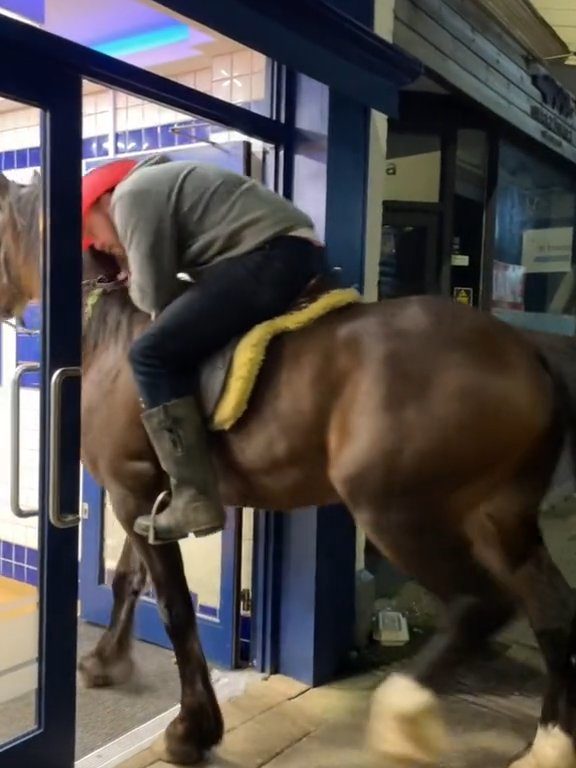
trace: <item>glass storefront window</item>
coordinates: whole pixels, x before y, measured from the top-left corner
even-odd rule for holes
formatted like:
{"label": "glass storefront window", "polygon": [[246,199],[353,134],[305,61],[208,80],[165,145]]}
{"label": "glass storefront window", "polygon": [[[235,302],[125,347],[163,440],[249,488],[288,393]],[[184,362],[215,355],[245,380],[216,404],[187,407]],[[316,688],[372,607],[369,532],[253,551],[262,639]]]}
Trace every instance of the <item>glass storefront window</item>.
{"label": "glass storefront window", "polygon": [[513,309],[539,313],[572,314],[576,313],[576,291],[574,287],[574,224],[576,212],[576,180],[573,175],[557,168],[507,142],[501,143],[496,208],[494,263],[493,308]]}
{"label": "glass storefront window", "polygon": [[[148,0],[100,0],[96,3],[91,0],[45,0],[43,7],[43,18],[34,19],[38,26],[57,35],[189,86],[218,98],[266,116],[271,116],[272,95],[270,62],[266,57],[219,33]],[[27,4],[22,1],[22,14],[26,16]]]}
{"label": "glass storefront window", "polygon": [[[97,83],[83,81],[83,170],[87,170],[96,162],[102,162],[117,156],[123,157],[127,155],[137,158],[153,152],[167,152],[176,156],[192,152],[199,158],[206,157],[204,161],[218,164],[222,162],[236,163],[243,153],[242,142],[250,141],[252,166],[262,165],[270,153],[263,143],[236,131],[188,113],[179,112],[126,93],[106,88]],[[30,173],[40,167],[40,124],[38,110],[0,98],[0,171],[10,174],[13,179],[27,181]]]}
{"label": "glass storefront window", "polygon": [[460,129],[457,133],[453,223],[453,228],[450,257],[451,271],[451,291],[453,295],[463,289],[469,292],[472,304],[477,306],[480,299],[480,291],[483,242],[488,153],[488,139],[484,130]]}

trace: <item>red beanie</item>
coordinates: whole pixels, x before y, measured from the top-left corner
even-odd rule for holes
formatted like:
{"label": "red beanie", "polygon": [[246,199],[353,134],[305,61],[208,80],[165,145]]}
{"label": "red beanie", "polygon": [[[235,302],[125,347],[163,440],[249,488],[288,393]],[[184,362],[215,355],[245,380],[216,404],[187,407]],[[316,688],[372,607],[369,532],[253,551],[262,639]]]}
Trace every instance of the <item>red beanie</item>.
{"label": "red beanie", "polygon": [[[118,184],[124,180],[137,164],[137,161],[125,159],[112,162],[94,169],[85,175],[82,179],[82,217],[84,222],[88,212],[97,201],[104,195],[113,191]],[[86,250],[92,243],[91,238],[83,238],[83,250]]]}

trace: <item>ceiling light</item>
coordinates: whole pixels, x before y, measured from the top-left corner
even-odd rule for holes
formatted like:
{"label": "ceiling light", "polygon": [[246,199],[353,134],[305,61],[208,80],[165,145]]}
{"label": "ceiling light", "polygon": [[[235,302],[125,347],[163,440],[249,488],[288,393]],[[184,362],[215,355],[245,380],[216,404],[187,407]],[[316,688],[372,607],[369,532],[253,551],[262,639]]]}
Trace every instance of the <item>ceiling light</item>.
{"label": "ceiling light", "polygon": [[90,45],[94,50],[116,58],[123,58],[153,49],[179,43],[189,39],[190,29],[186,24],[171,24],[171,25],[102,43]]}
{"label": "ceiling light", "polygon": [[4,16],[11,19],[24,23],[28,24],[35,27],[40,28],[40,24],[26,17],[19,14],[0,7],[0,15]]}

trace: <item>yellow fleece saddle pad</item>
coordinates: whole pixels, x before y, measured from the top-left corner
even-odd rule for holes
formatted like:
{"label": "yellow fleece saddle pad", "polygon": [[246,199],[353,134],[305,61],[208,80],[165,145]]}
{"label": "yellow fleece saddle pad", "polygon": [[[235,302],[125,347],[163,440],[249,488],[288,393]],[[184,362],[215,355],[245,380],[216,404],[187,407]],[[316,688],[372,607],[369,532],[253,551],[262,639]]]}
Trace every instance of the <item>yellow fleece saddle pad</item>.
{"label": "yellow fleece saddle pad", "polygon": [[305,306],[257,325],[244,336],[235,340],[225,349],[213,357],[204,365],[200,375],[200,391],[204,409],[209,418],[211,427],[215,431],[228,430],[239,420],[247,408],[270,342],[281,334],[302,329],[329,313],[343,307],[360,301],[361,295],[354,289],[337,289],[324,294]]}

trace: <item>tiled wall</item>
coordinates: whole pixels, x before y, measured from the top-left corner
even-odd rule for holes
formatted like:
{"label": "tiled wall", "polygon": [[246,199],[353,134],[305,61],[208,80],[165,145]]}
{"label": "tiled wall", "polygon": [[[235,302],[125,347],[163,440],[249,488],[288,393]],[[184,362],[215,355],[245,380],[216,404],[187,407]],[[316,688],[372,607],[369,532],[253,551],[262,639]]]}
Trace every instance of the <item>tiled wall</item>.
{"label": "tiled wall", "polygon": [[27,547],[9,542],[0,540],[0,575],[9,578],[36,586],[38,585],[38,550],[35,548]]}
{"label": "tiled wall", "polygon": [[[187,145],[207,139],[213,131],[222,130],[198,119],[124,93],[103,90],[83,96],[83,154],[85,158],[106,157],[113,153],[110,145],[112,134],[115,154],[144,151]],[[266,84],[266,57],[244,49],[226,55],[213,57],[211,68],[205,68],[180,75],[175,80],[222,99],[261,112],[267,111]],[[8,171],[40,167],[40,112],[33,108],[24,108],[0,114],[0,170]]]}

